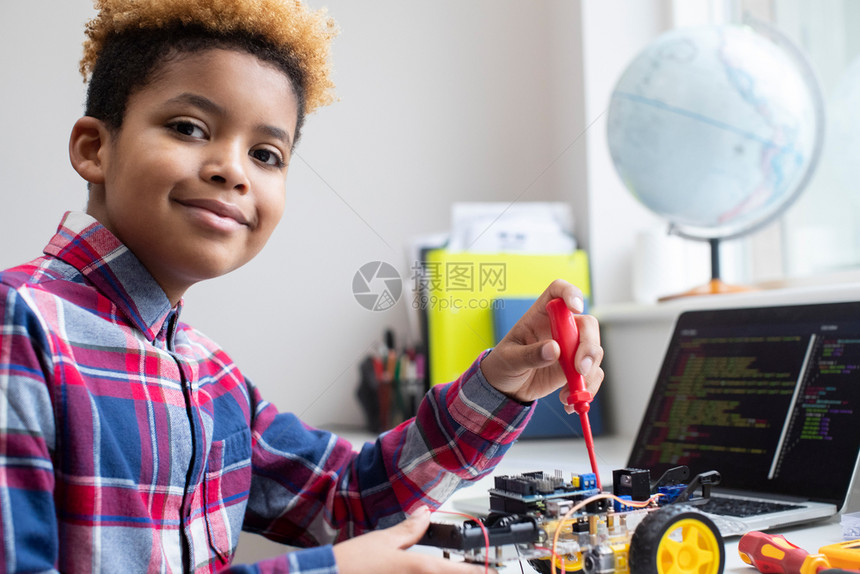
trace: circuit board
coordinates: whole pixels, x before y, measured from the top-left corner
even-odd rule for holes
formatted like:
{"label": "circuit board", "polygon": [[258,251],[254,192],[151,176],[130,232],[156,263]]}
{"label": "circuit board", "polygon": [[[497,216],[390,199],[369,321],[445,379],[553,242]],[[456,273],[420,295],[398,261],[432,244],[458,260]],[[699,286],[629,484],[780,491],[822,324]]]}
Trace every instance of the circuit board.
{"label": "circuit board", "polygon": [[[499,566],[511,561],[526,560],[540,572],[570,572],[583,570],[586,574],[624,574],[631,572],[630,563],[631,546],[642,526],[654,523],[647,534],[638,535],[647,547],[639,550],[638,555],[654,552],[654,528],[667,530],[658,537],[670,532],[665,520],[675,521],[681,515],[700,523],[722,553],[722,539],[708,518],[688,505],[708,496],[710,487],[720,480],[717,472],[699,474],[690,481],[687,467],[679,467],[668,472],[652,484],[649,470],[625,468],[613,471],[613,489],[612,493],[600,492],[593,473],[573,474],[566,478],[558,470],[551,475],[541,471],[494,477],[494,487],[489,490],[489,515],[459,523],[433,522],[419,544],[441,548],[445,557],[459,556],[468,562]],[[641,564],[657,564],[658,558],[639,559],[640,567],[633,574],[649,574]],[[716,560],[717,569],[702,568],[695,574],[716,574],[722,571],[723,560]],[[708,558],[702,558],[706,567]]]}

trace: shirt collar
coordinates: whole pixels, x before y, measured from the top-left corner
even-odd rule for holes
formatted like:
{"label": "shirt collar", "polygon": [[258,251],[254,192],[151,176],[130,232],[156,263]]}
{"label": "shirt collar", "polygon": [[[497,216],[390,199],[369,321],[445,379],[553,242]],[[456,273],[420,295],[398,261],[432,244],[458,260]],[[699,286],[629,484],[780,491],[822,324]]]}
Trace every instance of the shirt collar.
{"label": "shirt collar", "polygon": [[[59,225],[56,233],[44,250],[44,254],[54,256],[75,268],[117,306],[118,310],[142,331],[148,340],[154,341],[172,310],[169,300],[163,290],[144,266],[125,245],[93,217],[83,212],[67,212]],[[177,306],[177,313],[181,306],[181,301]]]}

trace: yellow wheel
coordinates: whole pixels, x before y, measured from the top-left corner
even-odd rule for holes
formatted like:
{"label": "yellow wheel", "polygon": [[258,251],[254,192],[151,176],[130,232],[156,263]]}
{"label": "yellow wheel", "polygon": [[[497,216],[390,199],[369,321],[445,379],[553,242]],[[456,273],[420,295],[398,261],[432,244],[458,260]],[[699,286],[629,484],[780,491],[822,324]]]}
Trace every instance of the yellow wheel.
{"label": "yellow wheel", "polygon": [[710,519],[690,506],[679,505],[664,507],[648,515],[638,526],[631,539],[629,561],[632,574],[722,574],[725,561],[725,551],[722,539],[718,529]]}

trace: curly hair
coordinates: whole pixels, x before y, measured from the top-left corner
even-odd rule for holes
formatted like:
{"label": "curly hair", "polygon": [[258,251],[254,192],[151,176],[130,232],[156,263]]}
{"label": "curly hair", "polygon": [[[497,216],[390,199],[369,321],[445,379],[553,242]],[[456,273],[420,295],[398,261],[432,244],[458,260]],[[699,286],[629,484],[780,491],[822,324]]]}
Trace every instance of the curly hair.
{"label": "curly hair", "polygon": [[85,113],[103,120],[113,129],[121,127],[127,101],[132,93],[149,82],[155,69],[172,56],[211,48],[222,48],[243,50],[280,68],[290,79],[299,102],[299,114],[296,139],[305,115],[334,100],[330,60],[330,43],[339,30],[324,9],[311,11],[299,0],[93,0],[98,13],[86,26],[86,38],[80,68],[85,81],[89,80]]}

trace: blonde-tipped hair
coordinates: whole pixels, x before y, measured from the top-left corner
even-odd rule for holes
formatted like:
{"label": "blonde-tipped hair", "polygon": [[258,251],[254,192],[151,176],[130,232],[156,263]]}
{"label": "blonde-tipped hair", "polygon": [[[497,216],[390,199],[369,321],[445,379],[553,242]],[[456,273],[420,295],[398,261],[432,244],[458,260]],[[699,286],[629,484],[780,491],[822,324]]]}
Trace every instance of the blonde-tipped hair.
{"label": "blonde-tipped hair", "polygon": [[99,13],[86,25],[86,37],[80,70],[86,81],[90,77],[106,40],[111,36],[133,31],[155,30],[180,25],[199,27],[215,33],[236,34],[248,34],[262,39],[273,49],[287,56],[300,67],[304,85],[305,114],[330,103],[335,99],[330,58],[330,43],[339,30],[325,9],[311,10],[298,0],[95,0],[94,4]]}

